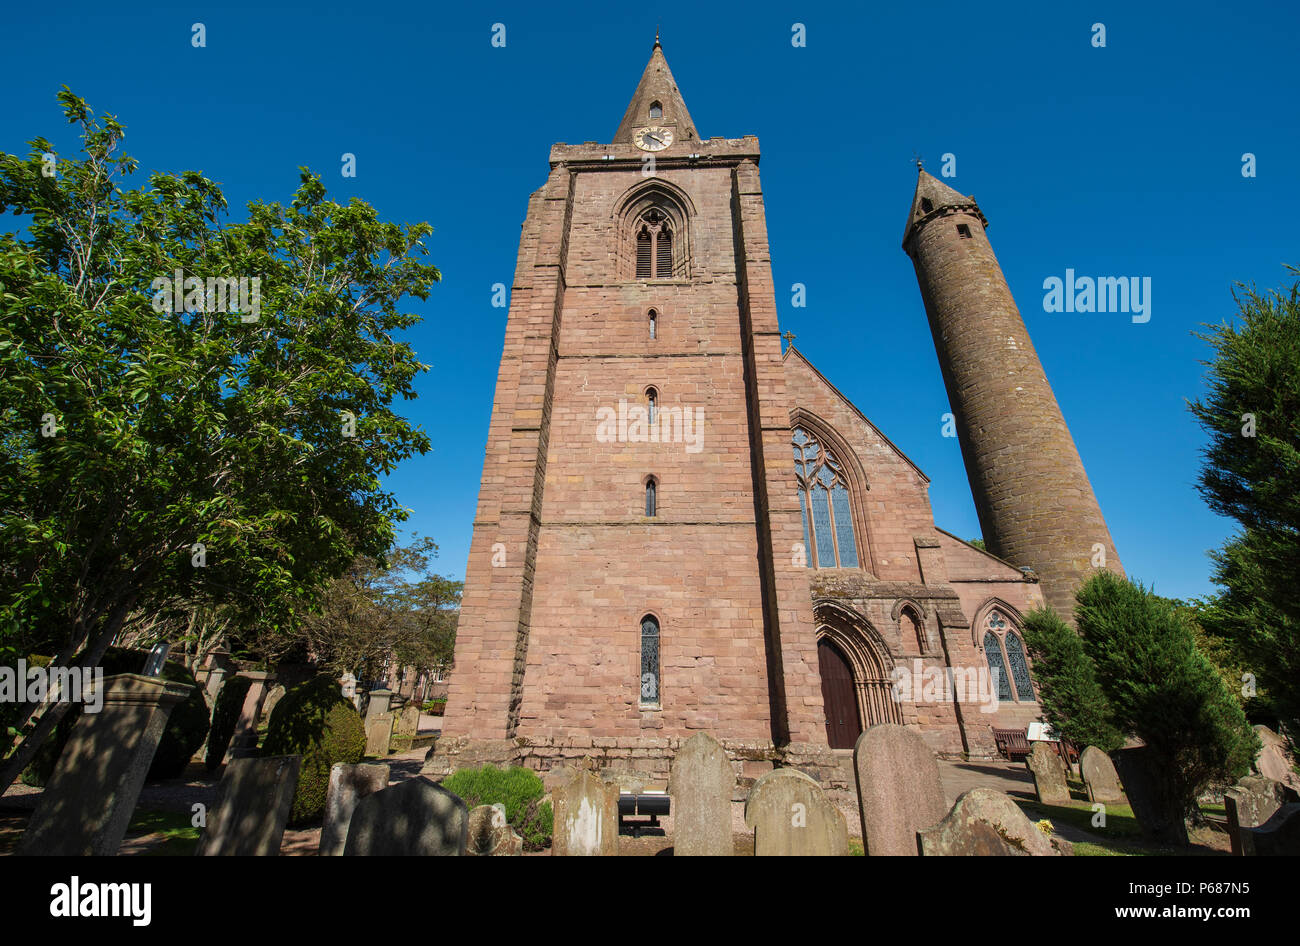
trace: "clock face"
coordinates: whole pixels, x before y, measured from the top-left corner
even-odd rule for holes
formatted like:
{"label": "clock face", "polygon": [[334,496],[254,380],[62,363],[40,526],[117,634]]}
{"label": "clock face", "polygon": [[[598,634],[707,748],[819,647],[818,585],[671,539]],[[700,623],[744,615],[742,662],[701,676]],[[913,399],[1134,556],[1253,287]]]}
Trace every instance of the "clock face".
{"label": "clock face", "polygon": [[671,130],[657,126],[649,126],[636,132],[634,136],[634,143],[642,150],[652,152],[662,151],[673,143],[673,134]]}

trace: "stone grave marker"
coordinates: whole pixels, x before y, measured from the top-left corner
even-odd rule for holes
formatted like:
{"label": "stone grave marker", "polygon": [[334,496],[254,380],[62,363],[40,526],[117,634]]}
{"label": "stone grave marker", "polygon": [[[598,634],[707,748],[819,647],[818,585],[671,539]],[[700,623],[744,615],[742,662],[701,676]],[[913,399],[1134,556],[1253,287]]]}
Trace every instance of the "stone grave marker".
{"label": "stone grave marker", "polygon": [[854,750],[854,763],[865,851],[869,855],[917,856],[916,831],[936,825],[947,813],[937,761],[934,754],[915,731],[898,724],[882,724],[871,727],[860,735]]}
{"label": "stone grave marker", "polygon": [[809,776],[793,768],[779,768],[758,778],[745,803],[745,823],[755,832],[755,856],[844,856],[848,854],[848,837],[846,820],[841,812],[827,800],[819,784]]}
{"label": "stone grave marker", "polygon": [[1148,747],[1141,746],[1117,750],[1112,756],[1124,789],[1126,798],[1144,834],[1158,841],[1185,847],[1189,843],[1182,810],[1162,797],[1161,783]]}
{"label": "stone grave marker", "polygon": [[369,757],[376,757],[382,760],[388,756],[390,747],[393,723],[393,714],[386,712],[367,716],[365,722],[366,740],[365,755]]}
{"label": "stone grave marker", "polygon": [[354,807],[344,849],[345,856],[464,856],[467,849],[469,813],[465,802],[453,793],[423,776],[417,776],[362,798]]}
{"label": "stone grave marker", "polygon": [[142,675],[122,674],[102,678],[103,704],[98,713],[83,711],[73,728],[18,847],[19,855],[117,855],[144,782],[173,708],[187,697],[192,687]]}
{"label": "stone grave marker", "polygon": [[671,797],[674,856],[731,856],[734,852],[731,825],[731,800],[736,781],[735,772],[721,744],[707,733],[698,732],[682,745],[672,761],[668,792]]}
{"label": "stone grave marker", "polygon": [[1289,801],[1288,790],[1283,784],[1263,776],[1248,775],[1223,793],[1232,854],[1241,857],[1244,853],[1242,842],[1242,829],[1260,827]]}
{"label": "stone grave marker", "polygon": [[480,805],[469,811],[468,844],[467,853],[476,856],[517,856],[523,854],[523,840],[508,823],[504,805],[498,803],[493,805]]}
{"label": "stone grave marker", "polygon": [[1067,767],[1051,743],[1044,742],[1034,742],[1027,763],[1033,777],[1038,801],[1046,805],[1068,805],[1070,801]]}
{"label": "stone grave marker", "polygon": [[619,795],[619,785],[602,780],[594,771],[580,767],[567,783],[554,791],[554,827],[551,853],[555,856],[612,856],[618,854],[618,822],[617,807]]}
{"label": "stone grave marker", "polygon": [[249,757],[233,759],[227,764],[212,809],[207,812],[206,826],[199,840],[196,855],[277,856],[279,852],[285,828],[291,812],[301,760],[299,755],[273,757]]}
{"label": "stone grave marker", "polygon": [[1097,747],[1089,746],[1082,751],[1080,763],[1084,783],[1090,801],[1106,803],[1123,801],[1123,789],[1113,763],[1108,755]]}
{"label": "stone grave marker", "polygon": [[1262,826],[1251,828],[1242,828],[1241,839],[1244,856],[1300,856],[1300,803],[1289,803],[1280,808]]}
{"label": "stone grave marker", "polygon": [[390,776],[389,764],[356,764],[336,763],[331,768],[328,785],[324,821],[319,844],[319,855],[324,856],[341,856],[343,852],[352,816],[358,802],[363,798],[387,788]]}
{"label": "stone grave marker", "polygon": [[240,715],[226,755],[226,760],[253,755],[257,750],[258,728],[262,705],[268,692],[268,684],[273,675],[269,672],[257,671],[245,671],[237,675],[248,677],[252,682],[245,696]]}
{"label": "stone grave marker", "polygon": [[1009,796],[994,790],[981,788],[971,790],[960,796],[947,816],[935,826],[918,832],[918,846],[922,856],[1058,856],[1072,852],[1072,847],[1065,842],[1055,842],[1029,819]]}

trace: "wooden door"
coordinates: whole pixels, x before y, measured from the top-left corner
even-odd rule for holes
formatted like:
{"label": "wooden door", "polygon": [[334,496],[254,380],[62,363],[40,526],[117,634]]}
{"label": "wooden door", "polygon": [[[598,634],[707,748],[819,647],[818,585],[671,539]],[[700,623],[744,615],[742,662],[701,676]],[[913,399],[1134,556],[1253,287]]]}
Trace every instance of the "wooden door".
{"label": "wooden door", "polygon": [[826,719],[828,741],[831,748],[853,748],[861,731],[861,725],[852,670],[847,660],[835,645],[825,638],[818,643],[819,667]]}

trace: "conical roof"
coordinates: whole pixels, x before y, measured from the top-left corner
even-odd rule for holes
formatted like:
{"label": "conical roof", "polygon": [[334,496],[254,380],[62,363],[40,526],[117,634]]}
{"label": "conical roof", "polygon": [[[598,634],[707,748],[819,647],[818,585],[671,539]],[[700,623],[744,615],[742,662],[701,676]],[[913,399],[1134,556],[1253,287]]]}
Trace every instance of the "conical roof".
{"label": "conical roof", "polygon": [[963,195],[922,169],[918,169],[918,180],[909,213],[903,241],[905,247],[913,226],[919,219],[934,211],[946,206],[970,208],[975,206],[974,198]]}
{"label": "conical roof", "polygon": [[[697,132],[656,37],[651,56],[613,140],[614,144],[632,142],[635,130],[649,125],[675,125],[677,140],[699,139]],[[662,110],[662,117],[653,119],[649,116],[651,106],[657,103]]]}

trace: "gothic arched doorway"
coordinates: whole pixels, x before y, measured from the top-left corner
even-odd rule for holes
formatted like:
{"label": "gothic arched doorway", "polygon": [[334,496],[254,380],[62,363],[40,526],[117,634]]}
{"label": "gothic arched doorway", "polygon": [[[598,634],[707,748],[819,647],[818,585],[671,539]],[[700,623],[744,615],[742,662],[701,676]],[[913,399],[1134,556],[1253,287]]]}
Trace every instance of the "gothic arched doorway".
{"label": "gothic arched doorway", "polygon": [[853,748],[862,730],[853,671],[849,662],[839,649],[829,639],[823,638],[818,643],[819,668],[826,720],[828,742],[831,748]]}

